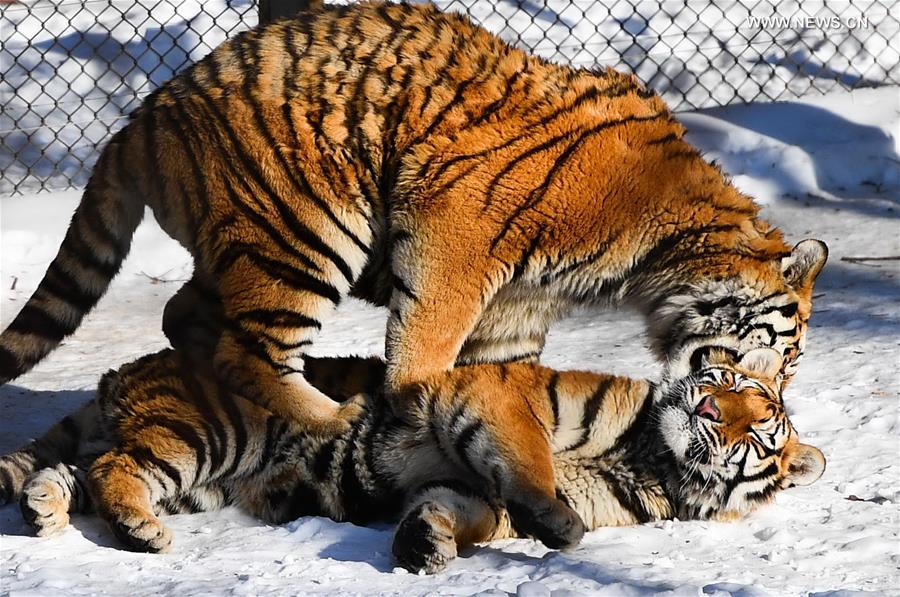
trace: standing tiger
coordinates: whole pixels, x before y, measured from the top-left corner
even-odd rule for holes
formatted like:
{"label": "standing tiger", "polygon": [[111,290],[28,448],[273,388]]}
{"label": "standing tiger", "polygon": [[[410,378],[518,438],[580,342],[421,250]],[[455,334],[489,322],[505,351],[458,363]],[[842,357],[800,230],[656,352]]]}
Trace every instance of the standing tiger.
{"label": "standing tiger", "polygon": [[[757,217],[758,207],[683,139],[683,131],[661,99],[629,76],[610,70],[596,72],[552,64],[512,47],[459,15],[441,13],[433,7],[363,2],[314,10],[239,34],[151,94],[103,150],[60,249],[33,296],[0,337],[0,383],[26,372],[74,331],[116,275],[147,205],[165,231],[192,252],[195,276],[167,305],[162,326],[176,348],[191,344],[180,331],[211,302],[224,313],[226,324],[215,348],[215,371],[230,389],[308,430],[345,431],[359,410],[354,400],[339,404],[308,382],[304,374],[304,355],[340,299],[349,294],[388,306],[386,390],[398,414],[411,408],[417,385],[458,366],[538,360],[550,325],[576,305],[613,303],[634,306],[646,316],[658,356],[688,365],[696,349],[716,343],[744,353],[756,347],[773,347],[785,358],[781,381],[789,379],[803,351],[813,283],[827,256],[823,242],[807,240],[790,249],[779,232]],[[535,481],[542,491],[553,491],[552,478]]]}
{"label": "standing tiger", "polygon": [[[24,517],[40,536],[59,532],[69,521],[69,512],[97,511],[128,547],[156,553],[170,548],[171,534],[158,513],[212,510],[231,503],[268,522],[281,523],[308,514],[361,523],[399,519],[392,549],[399,563],[414,571],[439,572],[457,554],[457,547],[508,536],[533,536],[553,549],[575,545],[587,528],[669,519],[735,519],[770,501],[778,489],[815,482],[824,468],[824,457],[816,448],[800,443],[784,411],[776,380],[783,361],[776,350],[753,349],[736,364],[727,351],[713,349],[690,376],[658,385],[622,377],[573,371],[555,372],[532,363],[460,368],[456,374],[439,376],[419,388],[409,423],[395,416],[380,394],[385,366],[377,359],[309,359],[307,378],[329,396],[357,396],[363,412],[348,431],[325,437],[296,430],[281,418],[223,390],[206,368],[170,349],[150,355],[103,377],[97,397],[33,443],[0,459],[0,498],[19,499]],[[551,467],[558,501],[523,493],[514,470],[537,443],[553,448]]]}

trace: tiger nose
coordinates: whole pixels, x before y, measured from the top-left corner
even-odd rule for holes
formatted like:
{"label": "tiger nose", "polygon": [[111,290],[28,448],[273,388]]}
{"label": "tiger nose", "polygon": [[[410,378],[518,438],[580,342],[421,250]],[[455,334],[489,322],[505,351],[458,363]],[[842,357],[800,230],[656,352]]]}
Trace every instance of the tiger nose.
{"label": "tiger nose", "polygon": [[711,395],[707,395],[700,402],[695,409],[694,414],[700,417],[706,418],[717,423],[721,417],[720,412],[713,397]]}

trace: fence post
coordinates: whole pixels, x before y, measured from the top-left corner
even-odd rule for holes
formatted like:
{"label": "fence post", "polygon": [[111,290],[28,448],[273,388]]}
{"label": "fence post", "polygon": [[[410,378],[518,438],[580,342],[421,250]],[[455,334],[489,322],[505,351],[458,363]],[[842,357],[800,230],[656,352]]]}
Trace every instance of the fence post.
{"label": "fence post", "polygon": [[298,12],[305,9],[314,8],[322,5],[323,0],[260,0],[259,5],[259,23],[266,23],[278,18],[292,16]]}

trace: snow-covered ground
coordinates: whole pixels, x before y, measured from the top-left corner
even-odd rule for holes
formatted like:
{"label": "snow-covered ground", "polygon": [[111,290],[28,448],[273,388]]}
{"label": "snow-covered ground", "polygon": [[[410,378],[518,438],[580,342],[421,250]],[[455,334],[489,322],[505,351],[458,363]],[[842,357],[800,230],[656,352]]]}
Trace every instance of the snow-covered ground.
{"label": "snow-covered ground", "polygon": [[[365,528],[308,517],[283,526],[264,525],[234,510],[168,518],[177,538],[170,555],[143,555],[122,551],[99,521],[79,516],[60,537],[33,539],[15,506],[0,508],[0,593],[14,595],[126,594],[131,595],[383,594],[584,595],[856,595],[869,592],[900,595],[900,377],[900,261],[869,261],[856,258],[900,256],[900,166],[898,144],[900,92],[893,87],[783,104],[742,106],[683,114],[694,140],[735,176],[736,183],[766,206],[765,215],[795,240],[812,236],[827,241],[832,256],[818,283],[807,358],[785,397],[793,420],[805,439],[825,451],[829,468],[817,484],[781,493],[776,503],[740,523],[673,522],[593,531],[572,553],[555,553],[527,540],[510,540],[467,552],[443,574],[422,578],[392,568],[390,527]],[[80,330],[34,371],[0,390],[0,451],[12,450],[90,397],[99,375],[107,369],[165,345],[159,326],[163,304],[190,272],[188,256],[147,222],[139,230],[132,254],[111,290]],[[8,324],[30,295],[57,248],[78,194],[1,199],[0,324]],[[553,329],[544,361],[560,368],[582,367],[652,377],[659,372],[646,350],[640,321],[622,312],[579,313]],[[352,301],[343,307],[315,347],[318,354],[380,353],[386,313]]]}

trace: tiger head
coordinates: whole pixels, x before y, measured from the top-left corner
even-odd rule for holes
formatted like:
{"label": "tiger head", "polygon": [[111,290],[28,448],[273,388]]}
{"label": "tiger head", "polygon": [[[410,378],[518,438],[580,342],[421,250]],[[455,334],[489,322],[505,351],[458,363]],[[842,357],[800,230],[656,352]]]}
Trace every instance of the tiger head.
{"label": "tiger head", "polygon": [[809,485],[820,477],[825,467],[824,455],[817,448],[801,443],[785,412],[776,381],[784,361],[776,350],[763,348],[749,351],[736,362],[730,350],[714,350],[707,353],[700,368],[691,375],[666,386],[658,406],[659,434],[664,447],[673,457],[675,466],[669,472],[669,488],[675,498],[679,517],[724,520],[739,517],[770,501],[778,490],[794,486]]}
{"label": "tiger head", "polygon": [[812,293],[815,280],[825,264],[828,253],[826,245],[820,241],[809,239],[796,244],[790,254],[771,264],[771,269],[741,271],[735,278],[711,281],[670,299],[653,316],[655,329],[665,337],[657,338],[657,349],[665,355],[670,378],[678,378],[695,370],[710,347],[725,346],[742,355],[757,348],[769,348],[778,352],[782,362],[775,384],[782,391],[796,372],[799,361],[804,353],[809,318],[812,310]]}

